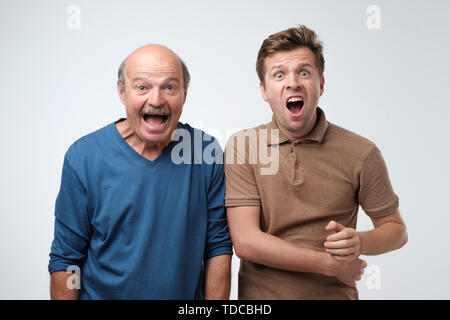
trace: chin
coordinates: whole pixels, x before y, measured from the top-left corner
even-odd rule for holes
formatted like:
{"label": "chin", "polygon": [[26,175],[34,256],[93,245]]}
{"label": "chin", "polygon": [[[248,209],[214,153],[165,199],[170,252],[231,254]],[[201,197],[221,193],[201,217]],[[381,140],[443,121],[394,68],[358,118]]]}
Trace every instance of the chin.
{"label": "chin", "polygon": [[152,143],[159,143],[170,142],[172,133],[176,129],[176,125],[174,126],[169,123],[164,127],[160,128],[150,128],[144,124],[140,127],[140,135],[145,142]]}
{"label": "chin", "polygon": [[171,134],[148,134],[146,135],[145,136],[144,141],[148,144],[167,144],[171,142]]}

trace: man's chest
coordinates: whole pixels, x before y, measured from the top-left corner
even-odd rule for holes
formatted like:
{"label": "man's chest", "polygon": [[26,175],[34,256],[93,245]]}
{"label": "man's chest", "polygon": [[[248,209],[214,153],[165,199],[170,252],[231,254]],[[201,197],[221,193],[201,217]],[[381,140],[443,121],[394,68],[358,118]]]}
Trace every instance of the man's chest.
{"label": "man's chest", "polygon": [[255,169],[255,176],[262,203],[262,207],[266,220],[274,222],[281,219],[285,219],[287,223],[308,222],[317,219],[321,219],[336,215],[354,213],[359,204],[357,199],[359,184],[357,174],[352,165],[345,156],[341,157],[332,154],[321,152],[312,146],[292,148],[288,145],[280,147],[278,171],[272,175],[262,175],[257,165]]}

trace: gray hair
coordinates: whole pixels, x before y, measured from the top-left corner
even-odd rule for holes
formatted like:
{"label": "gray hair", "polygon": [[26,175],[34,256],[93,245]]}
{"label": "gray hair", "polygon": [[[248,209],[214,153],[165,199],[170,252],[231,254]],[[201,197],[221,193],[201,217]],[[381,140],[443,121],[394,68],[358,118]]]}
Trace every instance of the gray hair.
{"label": "gray hair", "polygon": [[[128,59],[129,56],[127,56],[120,65],[118,71],[118,83],[122,92],[125,88],[125,71],[126,63]],[[175,53],[175,55],[180,62],[180,63],[182,67],[183,77],[184,89],[187,90],[189,85],[190,79],[190,75],[187,67],[183,60],[177,55]]]}

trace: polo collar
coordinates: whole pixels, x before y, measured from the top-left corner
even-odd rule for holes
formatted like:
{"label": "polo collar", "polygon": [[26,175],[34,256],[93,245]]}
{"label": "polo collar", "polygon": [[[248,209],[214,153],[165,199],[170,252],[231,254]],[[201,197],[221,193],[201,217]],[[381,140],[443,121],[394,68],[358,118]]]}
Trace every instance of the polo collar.
{"label": "polo collar", "polygon": [[[324,111],[319,107],[317,107],[317,123],[309,133],[303,137],[292,140],[287,136],[280,130],[279,131],[279,139],[278,144],[282,144],[286,142],[294,142],[296,143],[309,141],[312,142],[321,143],[325,135],[326,131],[328,127],[328,122],[326,119]],[[267,125],[267,129],[280,129],[279,128],[274,115],[271,122]],[[272,139],[268,139],[267,145],[277,144],[276,143],[272,143]]]}

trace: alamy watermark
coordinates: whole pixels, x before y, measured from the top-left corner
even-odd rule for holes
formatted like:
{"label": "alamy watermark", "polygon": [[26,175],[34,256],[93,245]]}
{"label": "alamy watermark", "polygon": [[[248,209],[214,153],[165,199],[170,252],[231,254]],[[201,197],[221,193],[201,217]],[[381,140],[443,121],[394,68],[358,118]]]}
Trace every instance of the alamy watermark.
{"label": "alamy watermark", "polygon": [[67,278],[66,284],[67,288],[72,290],[77,289],[81,289],[81,270],[79,266],[75,265],[71,265],[67,268],[66,273],[72,274]]}
{"label": "alamy watermark", "polygon": [[366,12],[369,15],[366,22],[366,25],[369,30],[377,30],[381,29],[381,10],[379,6],[375,5],[371,5],[367,7]]}
{"label": "alamy watermark", "polygon": [[380,290],[381,288],[381,269],[379,266],[375,265],[367,265],[365,273],[367,273],[368,277],[366,280],[366,287],[370,290]]}
{"label": "alamy watermark", "polygon": [[68,15],[66,22],[66,27],[67,25],[68,30],[80,30],[81,28],[81,10],[79,6],[77,5],[71,5],[66,8],[66,12]]}
{"label": "alamy watermark", "polygon": [[[259,166],[261,175],[273,175],[277,173],[279,168],[279,129],[261,129],[257,130],[253,129],[245,130],[231,136],[226,147],[226,152],[224,156],[218,139],[212,140],[211,136],[196,129],[193,134],[188,130],[182,128],[176,130],[172,136],[172,141],[178,142],[173,148],[171,152],[171,159],[174,164],[200,164],[204,163],[209,164],[217,163],[222,164],[250,164]],[[210,142],[205,145],[203,143]]]}

